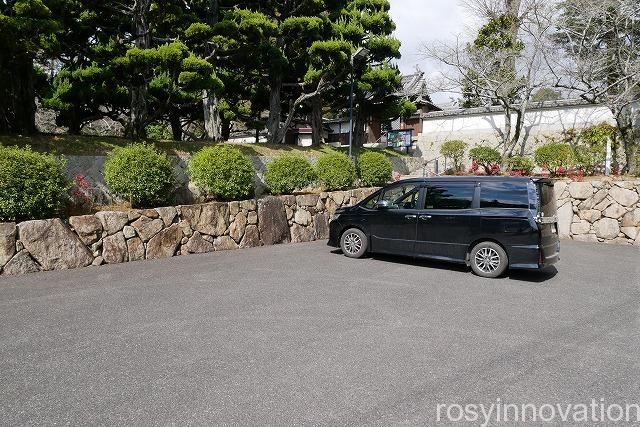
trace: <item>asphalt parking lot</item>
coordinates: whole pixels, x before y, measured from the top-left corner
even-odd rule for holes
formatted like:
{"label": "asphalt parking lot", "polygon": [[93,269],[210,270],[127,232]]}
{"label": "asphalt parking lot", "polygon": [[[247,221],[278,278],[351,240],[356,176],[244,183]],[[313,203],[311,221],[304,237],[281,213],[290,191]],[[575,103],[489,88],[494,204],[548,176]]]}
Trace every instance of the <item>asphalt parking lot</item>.
{"label": "asphalt parking lot", "polygon": [[463,267],[390,258],[348,259],[319,242],[225,252],[70,271],[48,272],[0,280],[0,425],[48,424],[109,425],[225,424],[246,425],[320,424],[347,425],[434,424],[437,403],[490,403],[500,400],[521,403],[587,402],[603,398],[613,402],[640,401],[640,250],[636,248],[564,241],[558,269],[543,273],[518,272],[497,280],[477,278]]}

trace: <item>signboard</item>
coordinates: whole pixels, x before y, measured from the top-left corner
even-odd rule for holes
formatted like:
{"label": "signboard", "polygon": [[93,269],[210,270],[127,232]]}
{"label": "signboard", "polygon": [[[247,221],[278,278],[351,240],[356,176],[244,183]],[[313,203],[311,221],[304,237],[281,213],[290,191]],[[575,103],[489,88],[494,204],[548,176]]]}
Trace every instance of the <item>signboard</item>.
{"label": "signboard", "polygon": [[387,142],[388,146],[395,148],[411,147],[412,143],[412,133],[413,129],[404,129],[402,130],[397,130],[389,131],[387,135]]}

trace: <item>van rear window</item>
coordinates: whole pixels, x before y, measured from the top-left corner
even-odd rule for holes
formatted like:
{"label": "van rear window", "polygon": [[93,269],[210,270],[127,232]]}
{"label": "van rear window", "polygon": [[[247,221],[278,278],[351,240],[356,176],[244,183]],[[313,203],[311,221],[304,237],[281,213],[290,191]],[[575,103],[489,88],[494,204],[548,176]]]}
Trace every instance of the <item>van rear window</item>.
{"label": "van rear window", "polygon": [[529,209],[529,198],[527,186],[519,182],[506,182],[485,183],[481,183],[480,208],[516,208]]}

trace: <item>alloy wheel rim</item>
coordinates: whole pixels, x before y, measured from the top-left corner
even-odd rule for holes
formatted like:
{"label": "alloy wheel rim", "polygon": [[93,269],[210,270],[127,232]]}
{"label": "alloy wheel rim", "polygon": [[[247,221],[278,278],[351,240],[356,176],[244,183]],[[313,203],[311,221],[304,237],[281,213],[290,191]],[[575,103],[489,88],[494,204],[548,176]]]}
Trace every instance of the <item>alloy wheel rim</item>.
{"label": "alloy wheel rim", "polygon": [[493,248],[485,247],[476,252],[475,259],[475,264],[482,272],[487,273],[493,273],[499,268],[500,264],[500,257],[496,250],[493,249]]}
{"label": "alloy wheel rim", "polygon": [[357,253],[361,250],[362,246],[362,239],[358,234],[354,233],[350,233],[345,236],[344,241],[344,250],[348,253],[352,255]]}

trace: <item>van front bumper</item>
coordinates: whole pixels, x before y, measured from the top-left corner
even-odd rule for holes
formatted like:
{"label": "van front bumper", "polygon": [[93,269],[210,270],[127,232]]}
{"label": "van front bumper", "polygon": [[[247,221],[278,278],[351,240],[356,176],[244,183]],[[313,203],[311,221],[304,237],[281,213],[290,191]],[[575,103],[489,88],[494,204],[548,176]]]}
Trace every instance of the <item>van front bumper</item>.
{"label": "van front bumper", "polygon": [[340,247],[340,234],[343,228],[339,221],[335,220],[329,223],[329,235],[328,246],[335,247]]}

